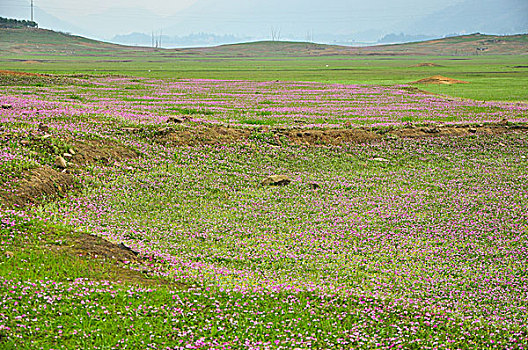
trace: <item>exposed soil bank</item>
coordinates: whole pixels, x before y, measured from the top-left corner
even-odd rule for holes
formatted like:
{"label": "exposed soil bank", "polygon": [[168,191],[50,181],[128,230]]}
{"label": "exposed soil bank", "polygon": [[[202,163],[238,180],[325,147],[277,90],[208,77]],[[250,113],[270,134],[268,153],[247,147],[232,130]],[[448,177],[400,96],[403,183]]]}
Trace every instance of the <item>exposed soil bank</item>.
{"label": "exposed soil bank", "polygon": [[178,146],[189,146],[204,144],[224,144],[248,141],[252,139],[261,139],[278,145],[284,142],[297,145],[340,145],[348,143],[362,143],[379,140],[386,138],[412,138],[481,135],[488,135],[501,134],[521,130],[528,131],[528,124],[520,123],[509,123],[505,121],[500,123],[447,125],[437,124],[426,126],[417,126],[409,125],[402,127],[388,127],[380,128],[366,127],[343,129],[289,129],[283,128],[275,129],[264,127],[252,129],[244,129],[219,126],[191,126],[184,128],[161,128],[158,133],[158,141]]}
{"label": "exposed soil bank", "polygon": [[[78,182],[75,176],[75,170],[90,164],[101,163],[107,165],[115,161],[134,158],[140,156],[137,152],[114,141],[108,140],[90,140],[86,141],[74,140],[72,142],[75,154],[68,160],[67,165],[63,170],[59,167],[42,166],[24,171],[21,175],[14,190],[10,191],[0,188],[0,199],[3,206],[9,208],[20,208],[47,200],[63,197],[70,191],[79,187]],[[35,138],[27,141],[20,141],[28,144],[43,142],[39,139]]]}

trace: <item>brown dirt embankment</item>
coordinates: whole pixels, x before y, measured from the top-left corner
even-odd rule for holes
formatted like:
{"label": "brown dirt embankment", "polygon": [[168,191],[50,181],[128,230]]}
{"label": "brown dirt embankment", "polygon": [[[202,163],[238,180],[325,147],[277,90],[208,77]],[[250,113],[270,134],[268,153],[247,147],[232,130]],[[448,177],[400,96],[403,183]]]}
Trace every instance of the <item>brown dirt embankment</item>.
{"label": "brown dirt embankment", "polygon": [[427,78],[421,79],[417,81],[411,82],[411,84],[441,84],[445,85],[460,84],[467,84],[470,82],[455,79],[446,77],[440,75],[436,75]]}
{"label": "brown dirt embankment", "polygon": [[340,145],[350,143],[364,143],[389,138],[413,138],[501,134],[519,130],[528,131],[528,124],[503,122],[496,123],[447,125],[443,124],[434,124],[423,126],[408,125],[401,127],[370,127],[327,129],[295,129],[262,127],[258,128],[234,128],[222,126],[210,125],[191,126],[184,128],[163,128],[158,131],[156,141],[176,146],[185,146],[226,144],[256,140],[265,140],[270,143],[279,145],[285,142],[290,144],[311,146],[322,145]]}
{"label": "brown dirt embankment", "polygon": [[[74,174],[76,170],[83,166],[91,164],[100,163],[107,165],[115,161],[134,158],[140,156],[137,152],[114,141],[104,140],[89,140],[87,141],[72,141],[73,147],[75,153],[68,161],[68,166],[63,169],[57,167],[43,166],[23,171],[13,191],[8,191],[4,189],[0,188],[0,199],[3,206],[7,208],[20,208],[47,200],[63,197],[70,191],[80,188]],[[39,139],[35,138],[36,143]],[[33,141],[24,141],[30,143]]]}

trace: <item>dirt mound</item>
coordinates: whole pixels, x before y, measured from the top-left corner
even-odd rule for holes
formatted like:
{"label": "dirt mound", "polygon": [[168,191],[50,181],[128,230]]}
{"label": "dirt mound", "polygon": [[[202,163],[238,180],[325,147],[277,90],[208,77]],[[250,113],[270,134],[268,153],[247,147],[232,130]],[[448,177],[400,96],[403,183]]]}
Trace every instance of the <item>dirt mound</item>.
{"label": "dirt mound", "polygon": [[411,84],[444,84],[448,85],[455,84],[466,84],[470,82],[458,80],[446,77],[440,75],[436,75],[427,78],[421,79],[417,81],[411,82]]}
{"label": "dirt mound", "polygon": [[162,142],[167,142],[174,145],[200,145],[227,144],[255,140],[259,140],[277,145],[287,140],[289,143],[301,145],[316,145],[320,144],[335,145],[346,143],[355,142],[359,143],[373,140],[380,137],[373,132],[365,129],[329,129],[325,130],[287,129],[249,128],[236,128],[220,126],[199,126],[182,129],[164,128],[159,131],[161,136],[157,139]]}
{"label": "dirt mound", "polygon": [[[187,288],[184,284],[168,279],[162,278],[151,268],[152,260],[148,257],[144,257],[122,243],[117,244],[106,240],[100,237],[85,233],[65,232],[58,231],[53,227],[48,227],[48,235],[60,237],[62,244],[49,244],[52,240],[48,239],[46,244],[42,248],[58,253],[67,255],[74,259],[80,260],[85,259],[100,262],[95,268],[99,268],[103,267],[105,270],[105,279],[114,282],[118,282],[137,285],[154,286],[164,285],[172,288],[183,289]],[[133,264],[134,268],[128,268],[130,264]]]}
{"label": "dirt mound", "polygon": [[444,66],[440,65],[434,63],[426,62],[424,63],[420,63],[415,65],[409,66],[412,67],[442,67]]}
{"label": "dirt mound", "polygon": [[44,77],[45,75],[33,73],[24,72],[20,72],[5,70],[0,70],[0,75],[15,76],[25,76]]}
{"label": "dirt mound", "polygon": [[59,172],[49,167],[45,166],[32,169],[25,172],[22,177],[15,192],[8,192],[0,189],[0,196],[2,203],[9,207],[21,207],[34,204],[43,198],[52,198],[63,197],[67,192],[75,187],[76,181],[72,175]]}
{"label": "dirt mound", "polygon": [[142,257],[136,252],[123,244],[116,244],[108,241],[100,237],[84,233],[68,239],[68,244],[59,246],[55,249],[64,250],[70,255],[77,257],[82,257],[92,259],[102,260],[115,263],[120,266],[131,263],[139,267],[139,269],[117,268],[112,271],[115,276],[109,276],[113,280],[127,283],[153,286],[164,285],[180,288],[185,288],[184,284],[171,281],[167,279],[157,278],[156,273],[150,270],[147,266],[150,262],[148,258]]}
{"label": "dirt mound", "polygon": [[249,139],[252,130],[246,129],[240,129],[221,126],[204,126],[177,128],[162,128],[159,132],[160,135],[159,140],[163,142],[167,142],[176,145],[185,145],[222,144],[227,144]]}
{"label": "dirt mound", "polygon": [[243,142],[259,141],[275,145],[288,144],[308,146],[329,145],[341,145],[349,143],[362,143],[380,140],[384,138],[415,138],[453,136],[465,136],[475,134],[489,135],[506,133],[518,130],[528,130],[528,125],[522,124],[514,124],[510,125],[505,121],[500,123],[491,123],[475,125],[464,124],[456,125],[433,124],[429,126],[414,126],[374,128],[368,127],[332,129],[294,129],[278,128],[272,129],[265,127],[240,129],[221,126],[209,126],[189,127],[179,130],[172,128],[164,128],[159,131],[157,141],[177,146],[192,146],[206,144],[225,144]]}
{"label": "dirt mound", "polygon": [[115,161],[126,159],[130,159],[138,157],[140,155],[135,151],[115,141],[109,140],[89,140],[87,141],[73,141],[75,152],[75,154],[72,159],[72,163],[82,165],[93,164],[97,162],[101,162],[104,164],[109,164]]}
{"label": "dirt mound", "polygon": [[[10,208],[17,207],[19,208],[39,203],[44,199],[49,200],[56,198],[64,197],[68,192],[78,187],[78,183],[75,179],[75,175],[80,167],[90,164],[101,163],[105,165],[109,165],[116,161],[127,159],[135,158],[139,156],[137,152],[115,141],[109,140],[90,140],[86,141],[70,141],[75,154],[68,161],[69,165],[61,171],[60,167],[54,168],[47,166],[43,166],[23,172],[17,181],[16,188],[14,192],[0,188],[0,195],[1,203]],[[27,147],[36,146],[49,152],[52,150],[46,143],[50,138],[44,140],[38,137],[33,137],[26,141]],[[54,158],[57,155],[52,152]]]}
{"label": "dirt mound", "polygon": [[299,129],[286,132],[285,135],[291,143],[299,145],[338,145],[348,143],[362,143],[380,139],[381,136],[372,130],[360,128],[356,128],[352,129],[338,129],[316,130],[311,130]]}

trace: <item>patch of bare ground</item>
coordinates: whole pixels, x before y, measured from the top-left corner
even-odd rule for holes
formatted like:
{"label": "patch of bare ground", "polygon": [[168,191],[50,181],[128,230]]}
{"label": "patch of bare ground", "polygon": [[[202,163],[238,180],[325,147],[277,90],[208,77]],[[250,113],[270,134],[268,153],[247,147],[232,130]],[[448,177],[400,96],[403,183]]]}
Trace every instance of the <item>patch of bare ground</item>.
{"label": "patch of bare ground", "polygon": [[402,86],[398,88],[413,94],[420,94],[431,95],[435,95],[437,94],[427,91],[423,90],[413,86]]}
{"label": "patch of bare ground", "polygon": [[[0,85],[6,86],[25,85],[35,85],[39,86],[56,85],[60,85],[69,84],[71,85],[86,84],[86,81],[81,81],[78,79],[62,76],[47,74],[42,74],[23,72],[4,70],[0,70]],[[34,61],[24,61],[25,63]]]}
{"label": "patch of bare ground", "polygon": [[6,70],[0,70],[0,75],[9,76],[25,76],[40,77],[44,77],[45,75],[33,73],[23,72],[12,71]]}
{"label": "patch of bare ground", "polygon": [[478,135],[489,135],[500,134],[518,131],[528,131],[528,124],[522,123],[511,123],[507,121],[496,123],[474,124],[451,124],[447,125],[438,123],[424,126],[416,126],[411,124],[400,127],[367,127],[332,129],[306,129],[296,128],[292,129],[282,128],[269,128],[265,127],[237,129],[233,127],[217,126],[189,126],[183,129],[165,128],[159,129],[157,141],[175,146],[188,146],[222,144],[230,144],[249,141],[253,139],[259,139],[258,134],[266,135],[274,135],[267,140],[279,145],[286,140],[289,144],[310,146],[325,145],[341,145],[349,143],[364,143],[376,141],[386,138],[410,138],[443,137]]}
{"label": "patch of bare ground", "polygon": [[118,244],[110,242],[100,237],[84,233],[81,234],[61,235],[62,245],[47,244],[45,248],[80,259],[87,259],[99,262],[104,265],[108,272],[107,277],[110,281],[136,285],[153,286],[166,286],[181,289],[185,288],[184,284],[169,280],[158,276],[149,266],[152,263],[148,257],[144,257],[122,243]]}
{"label": "patch of bare ground", "polygon": [[[105,165],[109,165],[116,161],[135,158],[139,156],[137,152],[115,141],[109,140],[67,140],[73,147],[74,154],[68,159],[66,168],[57,166],[53,168],[49,166],[43,166],[23,171],[16,184],[16,188],[12,191],[9,191],[0,187],[0,198],[3,206],[9,208],[19,208],[40,203],[44,200],[50,200],[63,197],[70,191],[78,189],[78,182],[76,179],[74,170],[90,164],[101,163]],[[29,145],[37,143],[41,144],[46,141],[38,137],[33,137],[28,141],[21,141]]]}
{"label": "patch of bare ground", "polygon": [[349,143],[364,143],[376,140],[382,137],[374,131],[368,128],[351,128],[349,129],[330,129],[322,130],[314,129],[310,130],[304,129],[296,129],[278,133],[279,137],[284,136],[293,144],[302,145],[320,145],[324,144],[329,145],[337,145]]}
{"label": "patch of bare ground", "polygon": [[469,83],[469,82],[450,78],[439,75],[435,75],[427,78],[421,79],[417,81],[411,82],[411,84],[442,84],[446,85],[457,84],[465,84]]}
{"label": "patch of bare ground", "polygon": [[429,126],[416,127],[410,126],[404,128],[396,129],[389,131],[387,135],[391,135],[404,138],[444,137],[476,135],[495,135],[509,133],[519,131],[528,131],[528,124],[520,124],[522,123],[512,124],[505,121],[500,123],[490,123],[474,125],[475,124],[468,125],[464,124],[456,125],[448,125],[436,124]]}
{"label": "patch of bare ground", "polygon": [[235,128],[222,126],[213,125],[209,126],[205,125],[200,125],[196,126],[189,126],[177,129],[169,127],[160,128],[158,140],[167,143],[174,145],[190,145],[190,146],[207,144],[211,145],[216,144],[223,144],[234,143],[249,139],[251,133],[250,129]]}
{"label": "patch of bare ground", "polygon": [[410,66],[411,68],[418,67],[443,67],[443,66],[438,64],[427,62],[423,63],[421,63],[414,65]]}
{"label": "patch of bare ground", "polygon": [[107,165],[115,161],[135,158],[139,156],[137,152],[115,141],[109,140],[88,140],[84,141],[74,140],[72,142],[74,146],[75,154],[72,158],[71,162],[78,165],[86,165],[101,162]]}
{"label": "patch of bare ground", "polygon": [[44,166],[24,171],[14,192],[9,192],[0,188],[0,198],[6,207],[22,207],[34,204],[40,201],[44,198],[52,198],[63,197],[67,192],[75,187],[76,181],[72,175],[60,172],[48,166]]}

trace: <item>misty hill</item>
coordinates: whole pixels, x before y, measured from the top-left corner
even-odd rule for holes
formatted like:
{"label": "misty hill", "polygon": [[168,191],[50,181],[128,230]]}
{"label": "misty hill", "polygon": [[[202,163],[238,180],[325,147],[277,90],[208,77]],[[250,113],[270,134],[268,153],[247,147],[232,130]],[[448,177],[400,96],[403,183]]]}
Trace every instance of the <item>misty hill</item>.
{"label": "misty hill", "polygon": [[296,42],[269,42],[271,41],[226,45],[210,48],[188,49],[179,50],[178,52],[198,55],[228,57],[272,57],[277,56],[294,57],[327,56],[342,55],[346,56],[379,55],[411,56],[416,55],[449,55],[462,56],[498,54],[528,54],[528,35],[498,36],[474,34],[463,36],[459,36],[420,42],[362,47],[354,47]]}
{"label": "misty hill", "polygon": [[21,54],[19,53],[70,55],[81,54],[89,52],[102,54],[106,52],[115,53],[124,50],[130,51],[130,49],[116,44],[111,44],[78,36],[68,34],[45,29],[27,28],[22,29],[0,29],[0,52]]}
{"label": "misty hill", "polygon": [[165,57],[223,57],[227,58],[240,57],[289,57],[374,55],[455,55],[459,56],[497,54],[528,54],[528,35],[498,36],[476,34],[412,43],[363,47],[352,47],[298,42],[270,41],[225,45],[214,47],[178,49],[153,49],[149,47],[138,47],[117,45],[47,30],[25,28],[27,29],[0,29],[0,51],[7,53],[20,53],[68,55],[133,55],[137,52],[154,52]]}

